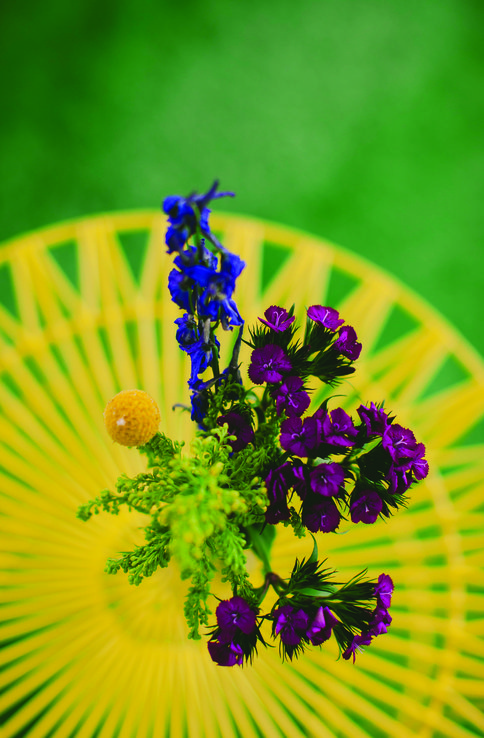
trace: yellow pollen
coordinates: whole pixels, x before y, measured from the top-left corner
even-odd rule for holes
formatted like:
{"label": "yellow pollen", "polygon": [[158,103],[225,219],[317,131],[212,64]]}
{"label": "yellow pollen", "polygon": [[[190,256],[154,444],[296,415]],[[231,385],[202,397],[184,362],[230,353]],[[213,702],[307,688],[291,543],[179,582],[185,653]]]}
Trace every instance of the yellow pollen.
{"label": "yellow pollen", "polygon": [[109,401],[104,411],[104,423],[111,438],[116,442],[125,446],[141,446],[148,442],[157,432],[161,417],[159,409],[155,401],[145,392],[141,390],[123,390]]}

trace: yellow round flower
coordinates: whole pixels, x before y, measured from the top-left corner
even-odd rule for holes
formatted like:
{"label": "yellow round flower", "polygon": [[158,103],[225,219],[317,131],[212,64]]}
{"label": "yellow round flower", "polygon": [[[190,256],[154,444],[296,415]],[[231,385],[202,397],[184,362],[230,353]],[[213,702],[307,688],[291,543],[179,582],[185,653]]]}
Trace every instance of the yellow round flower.
{"label": "yellow round flower", "polygon": [[125,446],[140,446],[148,442],[157,432],[161,417],[158,405],[145,391],[135,389],[133,390],[123,390],[112,398],[108,403],[104,411],[104,423],[111,438],[116,442]]}

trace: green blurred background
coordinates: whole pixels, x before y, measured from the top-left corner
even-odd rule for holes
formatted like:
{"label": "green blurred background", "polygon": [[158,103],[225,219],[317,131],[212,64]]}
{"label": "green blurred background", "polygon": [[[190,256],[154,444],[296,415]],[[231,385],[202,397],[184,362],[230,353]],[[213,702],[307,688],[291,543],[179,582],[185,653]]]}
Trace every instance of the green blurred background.
{"label": "green blurred background", "polygon": [[67,2],[2,3],[0,23],[4,111],[0,118],[0,157],[4,170],[0,182],[0,240],[62,220],[104,211],[158,207],[164,195],[204,189],[218,176],[223,187],[237,191],[236,201],[224,201],[222,208],[288,224],[326,238],[370,259],[403,280],[440,310],[484,354],[484,260],[482,176],[484,161],[484,23],[483,0],[181,0],[174,2],[150,0],[73,0]]}

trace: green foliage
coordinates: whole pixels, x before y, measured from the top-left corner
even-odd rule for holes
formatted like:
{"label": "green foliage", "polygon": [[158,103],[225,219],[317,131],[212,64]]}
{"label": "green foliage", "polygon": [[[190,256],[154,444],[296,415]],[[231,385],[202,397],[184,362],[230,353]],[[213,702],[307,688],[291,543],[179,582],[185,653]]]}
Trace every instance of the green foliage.
{"label": "green foliage", "polygon": [[140,473],[133,478],[123,475],[117,480],[115,492],[105,491],[78,509],[78,517],[85,521],[102,510],[117,515],[122,505],[151,517],[144,529],[146,543],[122,554],[121,558],[107,560],[106,571],[115,575],[120,569],[127,574],[130,584],[139,585],[144,578],[152,575],[158,567],[166,567],[173,556],[180,568],[182,579],[192,579],[184,607],[191,638],[199,638],[199,626],[208,624],[210,583],[217,568],[221,571],[222,579],[250,601],[254,599],[253,588],[248,579],[245,550],[248,545],[243,526],[262,525],[267,502],[265,487],[260,478],[253,476],[253,470],[263,466],[268,455],[265,449],[251,447],[232,455],[226,427],[198,432],[187,455],[183,453],[183,446],[159,433],[139,450],[147,457],[148,471]]}

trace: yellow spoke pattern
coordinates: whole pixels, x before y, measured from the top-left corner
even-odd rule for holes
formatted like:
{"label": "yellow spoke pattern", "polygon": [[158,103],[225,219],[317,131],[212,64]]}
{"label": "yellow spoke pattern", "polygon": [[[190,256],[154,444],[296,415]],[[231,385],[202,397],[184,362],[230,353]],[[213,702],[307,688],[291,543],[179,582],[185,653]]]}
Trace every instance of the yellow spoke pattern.
{"label": "yellow spoke pattern", "polygon": [[[360,402],[383,401],[426,444],[432,474],[414,490],[408,510],[373,526],[343,524],[339,535],[319,536],[320,551],[346,580],[366,565],[371,576],[390,572],[396,581],[392,628],[352,664],[336,660],[337,649],[332,641],[293,664],[281,664],[276,647],[259,654],[251,668],[222,670],[211,662],[204,642],[187,642],[183,610],[184,588],[173,565],[134,589],[122,574],[112,577],[104,573],[105,560],[142,542],[140,514],[100,515],[86,524],[75,519],[77,506],[113,484],[120,473],[134,474],[144,468],[137,452],[112,444],[103,429],[102,412],[106,401],[121,389],[142,388],[156,399],[162,412],[162,427],[172,438],[188,440],[194,431],[188,413],[171,409],[175,403],[188,403],[186,356],[176,348],[174,320],[180,315],[165,287],[172,262],[164,246],[165,220],[160,214],[150,211],[106,215],[55,226],[5,244],[0,250],[0,645],[0,736],[183,738],[379,737],[462,738],[484,735],[483,501],[484,451],[484,362],[440,316],[396,280],[370,264],[333,245],[276,225],[237,216],[212,215],[212,227],[226,245],[248,263],[238,283],[237,303],[249,326],[270,304],[292,305],[301,322],[310,304],[328,304],[338,289],[335,307],[356,330],[364,348],[356,374],[337,391],[346,394],[345,407],[353,412]],[[296,556],[308,555],[311,546],[282,529],[277,535],[272,564],[281,575],[288,575]],[[226,334],[223,358],[228,356],[235,336]],[[255,583],[261,578],[256,562],[249,560]]]}

